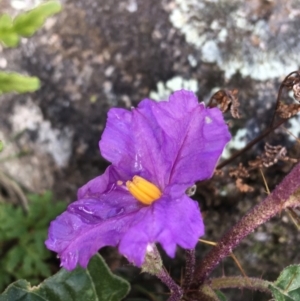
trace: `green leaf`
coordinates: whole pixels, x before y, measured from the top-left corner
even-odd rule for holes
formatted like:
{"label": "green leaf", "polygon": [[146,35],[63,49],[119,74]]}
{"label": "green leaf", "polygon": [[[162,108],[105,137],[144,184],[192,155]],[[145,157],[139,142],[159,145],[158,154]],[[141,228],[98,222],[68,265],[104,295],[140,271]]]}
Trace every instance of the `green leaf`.
{"label": "green leaf", "polygon": [[4,15],[0,16],[0,41],[4,43],[4,45],[9,47],[13,47],[17,46],[18,42],[19,42],[19,38],[18,34],[14,31],[12,18],[8,15],[6,14],[2,14]]}
{"label": "green leaf", "polygon": [[37,30],[41,28],[47,18],[61,11],[62,5],[57,1],[48,1],[29,11],[21,14],[17,16],[14,20],[13,25],[15,32],[22,36],[27,37],[32,36]]}
{"label": "green leaf", "polygon": [[300,265],[291,265],[283,270],[280,275],[278,279],[271,285],[269,287],[273,294],[274,299],[277,301],[300,301]]}
{"label": "green leaf", "polygon": [[214,292],[216,293],[216,294],[220,300],[221,301],[227,301],[227,300],[226,296],[220,291],[218,290]]}
{"label": "green leaf", "polygon": [[59,214],[65,210],[67,203],[62,201],[53,201],[53,197],[52,192],[48,191],[42,194],[31,194],[28,196],[29,202],[28,211],[26,215],[20,206],[14,206],[12,203],[0,202],[0,293],[10,283],[18,279],[26,279],[31,282],[31,285],[36,285],[40,283],[42,279],[46,278],[53,274],[53,269],[51,257],[53,256],[50,251],[46,249],[44,242],[46,238],[50,221],[54,219]]}
{"label": "green leaf", "polygon": [[38,78],[36,77],[31,77],[22,75],[17,73],[1,72],[0,73],[0,95],[3,93],[14,92],[23,93],[36,91],[40,86],[40,82]]}
{"label": "green leaf", "polygon": [[1,153],[4,147],[4,145],[2,141],[0,139],[0,151]]}
{"label": "green leaf", "polygon": [[0,295],[0,301],[84,301],[120,301],[126,296],[129,290],[129,285],[127,281],[113,274],[105,263],[101,256],[98,254],[91,259],[87,269],[77,268],[71,272],[62,269],[55,275],[47,279],[37,287],[31,287],[27,281],[23,280],[19,280],[9,285],[2,295]]}

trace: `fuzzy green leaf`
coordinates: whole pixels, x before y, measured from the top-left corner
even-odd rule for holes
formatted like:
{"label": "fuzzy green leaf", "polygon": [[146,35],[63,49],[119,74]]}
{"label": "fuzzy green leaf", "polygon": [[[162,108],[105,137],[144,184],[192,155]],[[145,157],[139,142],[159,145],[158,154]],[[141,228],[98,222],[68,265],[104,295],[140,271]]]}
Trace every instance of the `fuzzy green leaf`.
{"label": "fuzzy green leaf", "polygon": [[277,280],[271,285],[269,287],[273,294],[274,299],[277,301],[300,301],[300,265],[291,265],[283,270]]}
{"label": "fuzzy green leaf", "polygon": [[5,14],[4,13],[1,17],[0,15],[0,40],[4,45],[10,47],[16,47],[19,41],[19,37],[17,33],[15,31],[13,27],[13,23],[12,19],[9,15]]}
{"label": "fuzzy green leaf", "polygon": [[61,11],[62,5],[57,1],[48,1],[29,11],[21,14],[17,16],[14,20],[13,24],[15,32],[24,37],[29,37],[33,35],[36,31],[42,27],[46,19],[47,18]]}
{"label": "fuzzy green leaf", "polygon": [[97,254],[91,260],[87,269],[77,268],[71,272],[62,269],[55,275],[47,279],[37,287],[31,287],[27,281],[21,280],[15,282],[8,286],[8,287],[0,297],[0,301],[84,301],[120,301],[126,296],[129,290],[129,284],[123,279],[111,273],[101,256]]}
{"label": "fuzzy green leaf", "polygon": [[23,93],[36,91],[40,86],[40,82],[38,78],[36,77],[31,77],[22,75],[17,73],[1,72],[0,73],[0,95],[3,93],[14,92]]}

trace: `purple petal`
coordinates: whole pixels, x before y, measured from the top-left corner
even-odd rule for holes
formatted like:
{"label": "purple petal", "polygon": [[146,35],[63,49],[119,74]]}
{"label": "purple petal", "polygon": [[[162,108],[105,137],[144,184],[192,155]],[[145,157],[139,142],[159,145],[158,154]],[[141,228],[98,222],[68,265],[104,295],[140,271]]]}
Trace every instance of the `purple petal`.
{"label": "purple petal", "polygon": [[64,213],[51,222],[48,238],[46,242],[47,248],[58,253],[61,260],[61,265],[69,270],[74,269],[78,263],[83,267],[87,266],[89,260],[98,250],[104,246],[116,246],[119,242],[122,236],[134,219],[139,210],[143,207],[125,188],[116,185],[111,191],[102,194],[100,199],[85,199],[72,203]]}
{"label": "purple petal", "polygon": [[[100,142],[100,148],[103,156],[113,164],[102,175],[89,182],[78,191],[78,201],[70,205],[66,211],[51,223],[46,244],[49,249],[56,251],[61,258],[61,265],[70,270],[79,264],[85,268],[90,258],[103,246],[119,246],[119,251],[139,267],[144,260],[148,244],[159,242],[170,257],[174,257],[177,245],[189,249],[195,246],[199,237],[205,232],[198,204],[183,194],[186,188],[196,181],[210,177],[226,143],[231,138],[221,113],[218,109],[206,109],[203,104],[198,104],[196,97],[193,93],[183,90],[174,93],[167,102],[158,103],[147,99],[142,101],[137,108],[130,111],[115,108],[109,111],[107,125]],[[164,195],[150,206],[144,206],[129,193],[124,184],[135,175],[139,175],[157,185]]]}
{"label": "purple petal", "polygon": [[[49,236],[46,242],[45,241],[47,248],[58,253],[61,261],[61,265],[68,270],[74,269],[78,263],[85,269],[91,257],[103,246],[116,246],[120,239],[122,232],[126,231],[126,225],[128,222],[128,217],[110,220],[94,225],[85,223],[77,216],[66,211],[50,224]],[[117,230],[116,230],[116,222],[117,224]]]}
{"label": "purple petal", "polygon": [[[134,165],[132,162],[135,162],[136,153],[135,152],[135,138],[133,134],[132,123],[132,112],[124,109],[117,108],[113,108],[108,111],[108,117],[106,126],[99,144],[102,156],[115,165],[126,170],[129,175],[133,176],[133,173],[139,171],[139,167]],[[128,163],[124,165],[127,161]],[[133,167],[133,170],[130,168]]]}
{"label": "purple petal", "polygon": [[91,180],[86,184],[79,189],[77,193],[77,198],[80,199],[93,197],[94,198],[101,198],[102,194],[113,189],[117,184],[118,180],[124,182],[128,180],[129,176],[125,174],[118,171],[114,166],[111,165],[107,167],[107,168],[103,174]]}
{"label": "purple petal", "polygon": [[[136,109],[129,111],[122,109],[111,109],[108,113],[108,118],[106,128],[102,136],[100,143],[101,154],[114,165],[132,176],[139,175],[159,186],[160,188],[164,188],[168,182],[171,168],[174,162],[174,157],[177,148],[176,133],[173,134],[173,127],[177,128],[181,126],[181,119],[186,119],[190,111],[198,106],[197,98],[193,93],[183,90],[176,93],[180,95],[180,101],[171,95],[169,102],[157,102],[147,99],[143,100]],[[159,118],[163,118],[167,124],[170,123],[166,130],[161,127],[160,120],[157,120],[155,113],[156,111],[160,114]]]}
{"label": "purple petal", "polygon": [[120,170],[129,175],[128,180],[135,175],[139,175],[162,188],[164,187],[167,177],[167,171],[170,170],[171,163],[164,154],[163,146],[166,142],[166,135],[162,132],[157,123],[153,124],[148,115],[144,115],[138,107],[130,112],[122,109],[111,109],[108,114],[108,118],[106,127],[100,142],[101,155],[109,161]]}
{"label": "purple petal", "polygon": [[120,169],[131,175],[138,174],[157,185],[163,190],[169,184],[180,182],[188,186],[198,180],[202,180],[211,176],[225,145],[230,140],[230,135],[221,113],[218,109],[206,109],[203,104],[198,104],[196,96],[191,92],[182,90],[172,94],[168,102],[156,102],[147,99],[142,101],[137,108],[130,112],[122,109],[112,109],[109,113],[107,125],[100,142],[100,147],[102,155]]}
{"label": "purple petal", "polygon": [[140,267],[143,262],[145,257],[147,245],[156,242],[160,243],[166,252],[171,257],[175,257],[176,245],[189,249],[194,248],[198,241],[199,237],[204,234],[204,227],[198,204],[185,195],[178,199],[174,199],[169,196],[165,196],[155,202],[151,206],[146,207],[139,211],[134,222],[123,235],[119,245],[119,251],[128,258],[128,260]]}
{"label": "purple petal", "polygon": [[205,108],[203,104],[199,104],[188,107],[189,111],[184,110],[182,103],[186,103],[190,97],[192,105],[195,101],[195,96],[192,92],[184,91],[177,91],[170,98],[170,103],[162,102],[159,109],[151,102],[142,102],[140,106],[146,112],[151,112],[151,120],[155,119],[162,131],[168,135],[168,138],[163,146],[165,157],[172,161],[172,166],[168,172],[169,178],[167,182],[171,184],[186,184],[186,188],[198,180],[202,180],[212,176],[215,166],[225,146],[231,137],[220,110],[216,108],[210,109]]}
{"label": "purple petal", "polygon": [[228,127],[224,121],[221,111],[217,108],[210,109],[206,108],[202,110],[201,107],[197,107],[190,115],[190,122],[186,129],[184,139],[181,143],[172,170],[170,177],[170,183],[188,183],[191,185],[197,181],[206,179],[211,177],[214,171],[216,165],[222,153],[225,146],[231,138]]}

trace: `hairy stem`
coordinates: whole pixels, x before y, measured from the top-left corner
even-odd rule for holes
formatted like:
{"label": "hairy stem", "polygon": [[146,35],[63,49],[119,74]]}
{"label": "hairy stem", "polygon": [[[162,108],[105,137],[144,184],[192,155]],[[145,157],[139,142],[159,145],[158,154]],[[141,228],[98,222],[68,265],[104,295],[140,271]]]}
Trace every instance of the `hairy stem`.
{"label": "hairy stem", "polygon": [[186,250],[186,263],[185,276],[184,280],[183,287],[184,290],[188,289],[192,282],[195,269],[195,250],[193,249],[189,249],[191,250]]}
{"label": "hairy stem", "polygon": [[183,295],[183,291],[180,286],[178,286],[175,282],[170,276],[168,272],[163,268],[160,272],[156,274],[156,278],[157,277],[169,288],[171,292],[171,296],[169,297],[168,301],[179,301]]}
{"label": "hairy stem", "polygon": [[154,275],[158,278],[170,289],[171,293],[171,295],[168,301],[179,301],[183,295],[183,291],[180,286],[178,286],[174,280],[171,277],[164,267],[162,263],[161,257],[159,252],[157,249],[156,245],[152,244],[154,245],[149,245],[147,248],[147,252],[145,258],[145,260],[141,268],[142,268],[142,272],[146,272],[150,274]]}
{"label": "hairy stem", "polygon": [[289,208],[300,206],[300,162],[293,169],[266,199],[257,205],[240,220],[230,231],[226,233],[215,247],[209,252],[200,265],[196,268],[193,287],[198,288],[206,279],[212,271],[220,262],[224,258],[229,255],[236,246],[240,243],[243,238],[255,230],[259,226],[267,221],[285,208]]}
{"label": "hairy stem", "polygon": [[230,288],[237,288],[241,289],[246,288],[251,290],[255,290],[271,294],[271,292],[268,287],[272,283],[264,280],[262,279],[237,276],[235,277],[227,277],[215,278],[211,279],[210,285],[212,289],[217,290],[225,289]]}

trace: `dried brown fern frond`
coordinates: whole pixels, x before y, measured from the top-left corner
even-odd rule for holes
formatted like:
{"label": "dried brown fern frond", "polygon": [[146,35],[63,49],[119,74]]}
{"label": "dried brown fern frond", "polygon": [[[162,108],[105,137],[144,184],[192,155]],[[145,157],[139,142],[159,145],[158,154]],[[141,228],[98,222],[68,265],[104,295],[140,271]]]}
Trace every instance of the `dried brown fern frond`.
{"label": "dried brown fern frond", "polygon": [[251,192],[255,189],[253,187],[243,182],[244,181],[240,178],[237,178],[235,184],[236,182],[236,186],[240,192],[246,193],[247,192]]}
{"label": "dried brown fern frond", "polygon": [[287,156],[287,152],[286,148],[281,145],[273,146],[267,143],[265,145],[265,151],[262,155],[257,157],[254,161],[249,161],[249,165],[252,169],[265,167],[269,167],[277,163],[279,160],[284,161],[288,161],[293,163],[297,162],[297,160],[289,157]]}
{"label": "dried brown fern frond", "polygon": [[244,183],[243,179],[248,178],[250,175],[248,170],[241,162],[238,167],[232,168],[231,168],[229,172],[229,176],[236,179],[235,183],[237,188],[239,191],[244,193],[253,191],[254,190],[253,187],[249,186],[248,184]]}
{"label": "dried brown fern frond", "polygon": [[290,73],[290,75],[286,77],[284,81],[282,82],[282,86],[290,90],[294,89],[294,86],[300,83],[300,75],[299,71],[295,71],[295,72]]}
{"label": "dried brown fern frond", "polygon": [[[284,119],[288,119],[294,116],[300,112],[300,104],[285,104],[281,102],[280,102],[276,111],[279,115],[280,117]],[[300,90],[299,93],[299,98],[300,96]]]}
{"label": "dried brown fern frond", "polygon": [[228,90],[223,89],[216,92],[211,98],[209,102],[209,104],[213,104],[215,102],[217,103],[220,109],[223,113],[229,111],[230,109],[231,116],[235,118],[239,118],[241,117],[239,113],[238,107],[240,106],[237,95],[238,95],[238,89]]}
{"label": "dried brown fern frond", "polygon": [[242,165],[242,163],[240,163],[238,167],[232,168],[230,169],[229,174],[230,177],[239,178],[248,178],[250,176],[248,171],[247,168]]}
{"label": "dried brown fern frond", "polygon": [[214,174],[214,176],[218,176],[223,177],[224,175],[224,171],[217,169],[215,169]]}
{"label": "dried brown fern frond", "polygon": [[294,94],[294,98],[298,101],[300,102],[300,82],[296,82],[298,83],[294,84],[292,89],[293,89]]}

